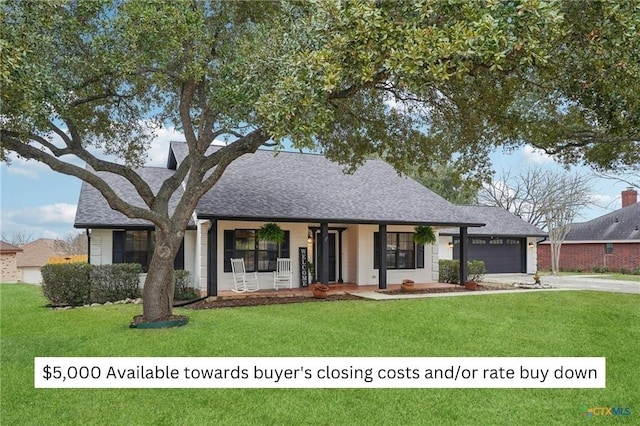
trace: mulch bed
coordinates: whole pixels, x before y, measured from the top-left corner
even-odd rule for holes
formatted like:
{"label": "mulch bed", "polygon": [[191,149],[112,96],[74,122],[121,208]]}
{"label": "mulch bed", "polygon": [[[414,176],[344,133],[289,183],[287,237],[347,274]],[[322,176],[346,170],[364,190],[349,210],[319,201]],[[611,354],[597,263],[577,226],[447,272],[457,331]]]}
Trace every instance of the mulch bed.
{"label": "mulch bed", "polygon": [[514,288],[510,286],[502,286],[492,285],[490,286],[478,285],[477,290],[469,290],[462,286],[458,286],[445,288],[439,288],[421,289],[413,291],[393,290],[379,290],[376,292],[380,293],[392,295],[419,294],[438,293],[463,292],[486,291],[492,291],[510,289]]}
{"label": "mulch bed", "polygon": [[[304,296],[284,297],[252,297],[225,299],[209,302],[204,300],[184,306],[186,309],[211,309],[232,307],[253,306],[296,303],[309,303],[326,302],[346,300],[357,300],[366,301],[366,299],[349,294],[331,294],[325,299],[318,299],[311,297]],[[405,292],[401,290],[379,290],[378,292],[391,295],[402,294],[448,293],[451,292],[473,292],[461,286],[447,288],[439,288],[423,289],[410,292]],[[489,291],[509,289],[514,288],[509,286],[498,286],[494,285],[488,286],[478,285],[478,291]]]}
{"label": "mulch bed", "polygon": [[231,307],[253,306],[298,303],[304,303],[327,302],[345,300],[366,300],[359,297],[347,294],[328,295],[326,299],[317,299],[313,297],[302,296],[284,297],[252,297],[228,299],[224,299],[210,302],[202,301],[191,304],[183,307],[190,309],[211,309]]}

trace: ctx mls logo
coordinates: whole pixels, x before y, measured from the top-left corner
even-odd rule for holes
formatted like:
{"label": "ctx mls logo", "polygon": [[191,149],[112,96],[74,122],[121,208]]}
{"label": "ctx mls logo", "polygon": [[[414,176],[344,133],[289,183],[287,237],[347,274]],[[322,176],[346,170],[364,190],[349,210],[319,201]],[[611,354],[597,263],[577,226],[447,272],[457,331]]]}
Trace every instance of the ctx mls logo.
{"label": "ctx mls logo", "polygon": [[631,407],[591,407],[583,406],[581,410],[583,416],[589,418],[596,416],[629,416],[631,413]]}

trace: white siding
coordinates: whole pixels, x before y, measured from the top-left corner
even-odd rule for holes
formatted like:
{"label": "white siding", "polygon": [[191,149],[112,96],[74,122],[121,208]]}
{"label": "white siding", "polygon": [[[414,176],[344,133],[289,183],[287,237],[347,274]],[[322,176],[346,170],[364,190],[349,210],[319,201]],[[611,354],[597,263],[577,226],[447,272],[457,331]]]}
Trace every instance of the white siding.
{"label": "white siding", "polygon": [[[218,237],[217,254],[218,270],[218,291],[230,290],[233,286],[233,278],[231,272],[224,272],[224,231],[236,229],[258,229],[266,222],[226,221],[218,221],[217,235]],[[292,261],[293,277],[293,287],[300,287],[300,270],[298,248],[307,246],[308,225],[304,223],[277,223],[284,230],[290,232],[290,257]],[[258,273],[259,284],[260,288],[266,289],[273,288],[273,272]]]}

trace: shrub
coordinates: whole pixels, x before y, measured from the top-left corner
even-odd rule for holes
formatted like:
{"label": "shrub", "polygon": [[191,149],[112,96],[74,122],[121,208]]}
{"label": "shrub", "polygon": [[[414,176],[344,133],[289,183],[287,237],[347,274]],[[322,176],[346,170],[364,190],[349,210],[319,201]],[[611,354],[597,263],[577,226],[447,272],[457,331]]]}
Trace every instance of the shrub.
{"label": "shrub", "polygon": [[139,276],[143,271],[141,265],[133,263],[121,264],[97,265],[92,266],[90,275],[91,285],[91,302],[96,303],[113,302],[130,298],[135,298],[139,297]]}
{"label": "shrub", "polygon": [[635,275],[640,275],[640,267],[637,267],[633,268],[630,272],[630,274]]}
{"label": "shrub", "polygon": [[90,273],[90,265],[83,263],[68,263],[64,264],[47,264],[41,268],[43,280],[42,286],[44,295],[53,305],[63,305],[80,306],[89,303],[91,294]]}
{"label": "shrub", "polygon": [[192,284],[190,275],[188,271],[182,270],[176,270],[174,275],[175,279],[174,292],[174,300],[191,300],[196,298],[200,295],[195,291],[197,290],[190,285]]}
{"label": "shrub", "polygon": [[472,260],[468,262],[468,279],[471,281],[481,282],[483,280],[486,270],[484,261],[478,260]]}
{"label": "shrub", "polygon": [[[459,264],[459,260],[440,259],[439,262],[439,282],[458,284],[460,275]],[[468,280],[478,282],[482,281],[486,271],[484,262],[479,260],[471,260],[467,262],[468,272]]]}

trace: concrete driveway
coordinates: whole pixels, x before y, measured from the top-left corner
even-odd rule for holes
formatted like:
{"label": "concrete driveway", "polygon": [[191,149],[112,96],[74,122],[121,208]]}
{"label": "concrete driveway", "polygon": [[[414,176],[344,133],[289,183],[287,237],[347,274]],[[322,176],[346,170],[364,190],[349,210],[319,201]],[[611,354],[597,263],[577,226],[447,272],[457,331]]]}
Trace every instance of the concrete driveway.
{"label": "concrete driveway", "polygon": [[[577,289],[601,291],[640,294],[640,282],[628,281],[623,281],[603,278],[597,275],[572,275],[570,276],[542,276],[540,281],[544,284],[549,284],[555,288],[564,289]],[[524,283],[529,284],[533,283],[532,275],[526,274],[487,274],[483,280],[487,282],[504,283],[512,284],[515,283]]]}

